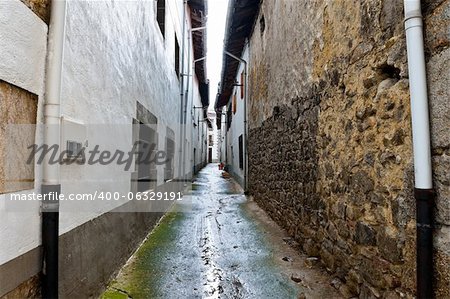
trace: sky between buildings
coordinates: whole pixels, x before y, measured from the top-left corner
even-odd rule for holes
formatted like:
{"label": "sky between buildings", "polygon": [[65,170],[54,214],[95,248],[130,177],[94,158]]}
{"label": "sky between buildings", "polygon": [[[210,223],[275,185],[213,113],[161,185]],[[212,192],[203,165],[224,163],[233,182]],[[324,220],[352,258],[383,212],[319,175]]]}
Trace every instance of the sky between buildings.
{"label": "sky between buildings", "polygon": [[225,26],[228,4],[228,0],[210,0],[208,3],[208,23],[207,36],[208,40],[207,45],[207,70],[208,78],[210,81],[210,103],[209,110],[213,110],[216,97],[218,84],[221,78],[222,61],[223,53],[223,45]]}

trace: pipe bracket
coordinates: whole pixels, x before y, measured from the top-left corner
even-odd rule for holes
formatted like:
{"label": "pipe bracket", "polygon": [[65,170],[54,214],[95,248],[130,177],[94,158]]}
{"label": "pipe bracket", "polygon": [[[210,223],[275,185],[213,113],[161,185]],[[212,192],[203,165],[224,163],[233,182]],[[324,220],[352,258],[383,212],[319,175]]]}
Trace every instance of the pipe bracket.
{"label": "pipe bracket", "polygon": [[421,11],[422,10],[413,10],[405,12],[405,17],[404,22],[405,22],[411,19],[418,18],[423,19],[423,17]]}

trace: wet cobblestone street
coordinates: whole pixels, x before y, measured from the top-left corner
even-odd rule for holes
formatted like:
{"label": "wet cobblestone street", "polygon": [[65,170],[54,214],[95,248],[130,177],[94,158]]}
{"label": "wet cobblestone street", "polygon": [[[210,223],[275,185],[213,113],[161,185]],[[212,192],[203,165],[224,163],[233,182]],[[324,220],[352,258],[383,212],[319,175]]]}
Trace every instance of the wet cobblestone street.
{"label": "wet cobblestone street", "polygon": [[198,174],[189,194],[164,217],[106,291],[102,298],[267,298],[341,298],[329,283],[329,278],[322,270],[305,266],[306,257],[299,255],[292,240],[286,237],[285,232],[278,228],[255,203],[247,199],[238,185],[231,178],[223,178],[216,165],[210,164]]}

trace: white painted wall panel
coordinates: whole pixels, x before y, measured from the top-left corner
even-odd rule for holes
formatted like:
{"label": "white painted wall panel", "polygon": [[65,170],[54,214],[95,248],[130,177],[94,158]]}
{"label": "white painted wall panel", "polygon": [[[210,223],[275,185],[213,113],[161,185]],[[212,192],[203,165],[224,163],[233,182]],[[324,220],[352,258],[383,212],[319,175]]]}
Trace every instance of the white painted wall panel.
{"label": "white painted wall panel", "polygon": [[[45,66],[47,39],[47,25],[22,3],[18,0],[0,1],[0,79],[38,95],[38,110],[37,123],[43,123],[43,102]],[[38,246],[41,241],[41,229],[40,202],[29,202],[22,211],[18,210],[15,203],[7,200],[7,194],[1,194],[0,199],[0,265]],[[35,189],[21,192],[25,194],[33,192],[37,193],[42,179],[42,172],[40,167],[35,168]],[[42,135],[36,132],[36,141],[42,140]],[[7,161],[0,161],[0,163],[7,163]]]}

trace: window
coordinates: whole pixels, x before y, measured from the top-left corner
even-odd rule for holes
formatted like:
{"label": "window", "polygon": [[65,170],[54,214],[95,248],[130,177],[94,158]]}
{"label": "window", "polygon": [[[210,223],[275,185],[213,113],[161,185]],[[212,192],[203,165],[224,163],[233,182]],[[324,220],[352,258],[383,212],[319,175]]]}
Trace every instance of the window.
{"label": "window", "polygon": [[232,121],[232,113],[231,104],[228,104],[226,114],[226,123],[227,127],[226,130],[228,131],[230,129]]}
{"label": "window", "polygon": [[178,40],[176,36],[175,37],[175,60],[174,58],[175,64],[175,71],[177,75],[178,79],[180,76],[180,49]]}
{"label": "window", "polygon": [[175,138],[175,134],[173,130],[167,127],[166,130],[166,155],[165,172],[164,170],[165,176],[165,181],[167,181],[173,179],[174,173],[174,162],[175,148],[175,144],[174,140]]}
{"label": "window", "polygon": [[261,37],[264,33],[265,29],[265,18],[263,14],[260,19],[260,29]]}
{"label": "window", "polygon": [[240,83],[240,87],[241,99],[243,99],[245,95],[245,82],[244,71],[242,71],[241,74]]}
{"label": "window", "polygon": [[158,24],[163,37],[165,37],[165,9],[166,3],[165,5],[165,0],[156,0],[157,2],[157,8],[156,15]]}
{"label": "window", "polygon": [[233,114],[235,114],[237,110],[237,97],[235,92],[232,99],[232,110]]}
{"label": "window", "polygon": [[194,148],[193,155],[193,169],[194,175],[197,171],[197,167],[196,154],[196,148]]}
{"label": "window", "polygon": [[138,123],[138,131],[135,136],[138,143],[138,156],[136,157],[137,183],[137,191],[141,192],[156,188],[157,178],[157,173],[156,162],[154,158],[158,147],[157,118],[141,104],[137,101],[137,119],[134,123]]}
{"label": "window", "polygon": [[239,168],[242,169],[243,169],[244,162],[243,159],[243,135],[241,134],[238,139],[239,145]]}

